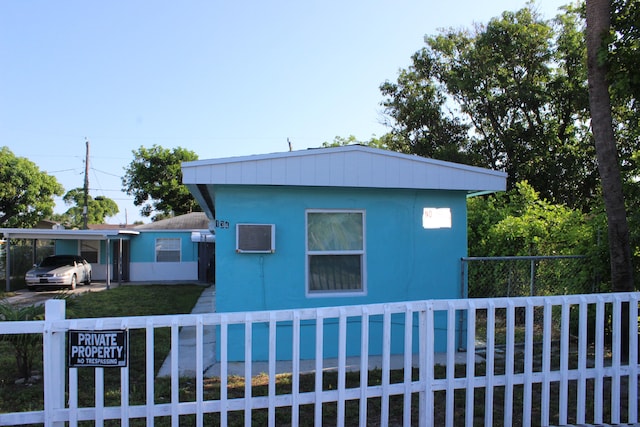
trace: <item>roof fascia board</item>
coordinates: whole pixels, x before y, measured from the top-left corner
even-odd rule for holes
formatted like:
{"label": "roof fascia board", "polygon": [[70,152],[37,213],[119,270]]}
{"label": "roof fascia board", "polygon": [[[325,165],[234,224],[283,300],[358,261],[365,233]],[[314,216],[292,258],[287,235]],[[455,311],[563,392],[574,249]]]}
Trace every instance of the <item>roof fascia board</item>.
{"label": "roof fascia board", "polygon": [[473,171],[485,174],[507,177],[505,172],[488,169],[480,167],[450,162],[387,150],[357,145],[346,145],[348,146],[321,148],[313,148],[295,151],[233,157],[199,160],[191,161],[182,163],[182,168],[190,168],[202,166],[228,164],[285,158],[290,158],[320,155],[327,155],[335,153],[360,152],[364,152],[389,157],[393,157],[401,159],[468,171]]}
{"label": "roof fascia board", "polygon": [[35,239],[58,240],[106,240],[122,238],[128,238],[131,236],[138,235],[139,231],[125,230],[104,230],[100,231],[88,230],[57,230],[35,229],[9,228],[0,229],[0,234],[3,234],[5,238],[18,238]]}
{"label": "roof fascia board", "polygon": [[[361,146],[345,146],[341,147],[301,150],[302,151],[214,159],[182,163],[183,181],[197,197],[204,199],[201,188],[197,193],[192,190],[199,187],[221,185],[258,185],[327,186],[381,188],[400,188],[475,191],[505,191],[507,173],[488,169],[427,158],[418,156]],[[340,169],[344,174],[333,175],[329,173],[321,174],[318,170],[310,170],[308,166],[327,167],[340,167],[347,159],[346,155],[351,159],[361,159],[355,165],[356,169]],[[372,174],[382,165],[388,165],[388,169],[380,169],[381,175]],[[392,171],[409,171],[401,178]],[[444,172],[446,179],[439,178]],[[306,158],[313,162],[307,165]],[[303,169],[310,173],[302,173]]]}

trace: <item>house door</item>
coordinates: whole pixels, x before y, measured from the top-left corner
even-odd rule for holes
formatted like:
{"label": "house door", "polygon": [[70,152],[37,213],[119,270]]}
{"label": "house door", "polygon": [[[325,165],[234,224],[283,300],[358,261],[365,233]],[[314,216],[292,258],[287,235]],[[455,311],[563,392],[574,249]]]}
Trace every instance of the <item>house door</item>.
{"label": "house door", "polygon": [[200,242],[198,245],[198,280],[202,282],[211,283],[215,282],[215,243],[208,243]]}
{"label": "house door", "polygon": [[[130,240],[115,240],[113,243],[113,281],[124,282],[129,281],[130,269]],[[120,255],[120,250],[122,247],[122,258]],[[120,274],[122,274],[122,278],[120,278]]]}

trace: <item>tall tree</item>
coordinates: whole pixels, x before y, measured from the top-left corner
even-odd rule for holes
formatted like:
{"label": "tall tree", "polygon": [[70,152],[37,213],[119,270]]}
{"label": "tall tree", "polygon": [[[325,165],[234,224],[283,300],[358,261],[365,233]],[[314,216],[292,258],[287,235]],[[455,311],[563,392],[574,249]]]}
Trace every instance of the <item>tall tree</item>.
{"label": "tall tree", "polygon": [[640,56],[638,52],[640,48],[640,3],[636,0],[612,0],[612,29],[607,38],[610,53],[607,57],[610,81],[613,90],[635,104],[640,97]]}
{"label": "tall tree", "polygon": [[[636,0],[612,0],[611,30],[607,38],[607,60],[609,90],[611,98],[615,138],[619,157],[630,231],[632,252],[636,254],[640,246],[640,188],[636,179],[640,174],[640,148],[638,144],[640,137],[640,30],[640,3]],[[638,262],[636,258],[636,274],[638,274]]]}
{"label": "tall tree", "polygon": [[55,204],[54,197],[63,194],[63,188],[54,177],[40,170],[36,164],[25,158],[16,156],[5,146],[0,148],[0,227],[31,227],[36,225],[39,220],[49,217],[53,212]]}
{"label": "tall tree", "polygon": [[[84,188],[76,188],[71,190],[64,195],[63,200],[67,205],[72,205],[66,212],[57,218],[67,226],[74,228],[82,228],[84,218],[83,216],[85,199]],[[118,206],[116,202],[109,198],[101,196],[97,196],[94,200],[89,194],[87,197],[87,224],[101,224],[105,222],[106,217],[115,216],[119,211]]]}
{"label": "tall tree", "polygon": [[516,12],[505,12],[485,25],[478,25],[472,30],[446,30],[438,35],[425,37],[426,47],[413,55],[411,67],[401,72],[396,83],[386,82],[380,87],[385,98],[383,105],[394,134],[403,137],[397,140],[403,151],[503,170],[508,173],[508,187],[513,189],[517,182],[526,180],[547,200],[578,206],[597,192],[597,171],[589,138],[584,47],[578,13],[568,13],[556,21],[544,20],[529,6]]}
{"label": "tall tree", "polygon": [[198,204],[186,187],[182,183],[181,162],[197,160],[198,156],[192,151],[179,147],[172,149],[167,149],[154,144],[151,148],[140,147],[137,151],[133,151],[134,159],[125,170],[125,174],[122,179],[123,189],[127,194],[134,196],[134,205],[142,206],[141,215],[148,217],[155,212],[154,221],[163,217],[178,215],[201,210]]}
{"label": "tall tree", "polygon": [[362,145],[374,148],[387,149],[386,140],[384,135],[383,138],[378,138],[374,136],[368,141],[358,141],[354,135],[349,135],[349,137],[344,137],[336,136],[332,142],[323,141],[322,147],[326,148],[333,147],[337,147],[351,145]]}
{"label": "tall tree", "polygon": [[611,286],[614,291],[630,291],[634,290],[632,256],[622,183],[615,137],[613,127],[612,112],[607,75],[606,59],[607,53],[604,42],[611,29],[611,0],[586,0],[586,29],[589,100],[593,133],[605,207],[607,215],[611,270]]}
{"label": "tall tree", "polygon": [[436,61],[427,50],[423,49],[412,56],[413,65],[406,70],[401,70],[396,83],[387,81],[380,86],[381,93],[387,97],[382,104],[388,119],[385,123],[392,129],[390,134],[386,137],[389,148],[396,151],[444,160],[473,164],[482,162],[469,149],[470,142],[468,134],[470,125],[464,123],[450,111],[446,111],[447,96],[435,74]]}

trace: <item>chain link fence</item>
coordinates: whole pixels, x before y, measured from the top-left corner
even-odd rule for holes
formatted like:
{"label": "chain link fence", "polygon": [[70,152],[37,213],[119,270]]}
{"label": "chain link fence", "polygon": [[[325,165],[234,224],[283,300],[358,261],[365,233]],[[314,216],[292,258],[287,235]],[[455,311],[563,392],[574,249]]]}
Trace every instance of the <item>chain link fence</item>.
{"label": "chain link fence", "polygon": [[[39,240],[17,239],[11,241],[10,246],[7,240],[4,240],[4,244],[0,245],[0,255],[2,260],[0,262],[0,289],[5,291],[21,289],[25,287],[24,278],[25,273],[35,264],[40,262],[46,257],[55,254],[55,242],[51,240]],[[10,287],[6,287],[6,280],[7,270],[11,273]],[[10,252],[8,269],[6,254],[7,248]]]}
{"label": "chain link fence", "polygon": [[[460,284],[470,298],[521,297],[595,293],[600,291],[600,281],[596,269],[586,256],[577,255],[575,256],[519,256],[497,257],[472,257],[462,258]],[[506,326],[507,320],[506,309],[496,310],[494,329],[501,332]],[[526,317],[524,308],[517,308],[515,314],[516,329],[522,329]],[[595,312],[589,312],[588,339],[592,342],[595,332]],[[459,317],[460,343],[465,339],[466,327],[466,312]],[[570,332],[574,337],[579,311],[571,310]],[[542,322],[543,311],[538,306],[533,312],[535,325]],[[560,331],[552,325],[552,335],[559,336]],[[553,316],[559,319],[560,313],[556,312]],[[482,342],[482,332],[477,340]],[[496,332],[496,340],[499,340],[499,332]],[[601,326],[607,329],[609,323]],[[604,332],[609,337],[610,330]]]}
{"label": "chain link fence", "polygon": [[[6,251],[7,243],[5,239],[0,239],[0,280],[2,281],[6,279]],[[1,290],[3,288],[1,287],[0,287]]]}
{"label": "chain link fence", "polygon": [[588,293],[597,292],[597,277],[585,256],[576,255],[574,256],[520,256],[498,257],[472,257],[462,258],[461,267],[461,280],[462,288],[467,290],[469,298],[540,296]]}

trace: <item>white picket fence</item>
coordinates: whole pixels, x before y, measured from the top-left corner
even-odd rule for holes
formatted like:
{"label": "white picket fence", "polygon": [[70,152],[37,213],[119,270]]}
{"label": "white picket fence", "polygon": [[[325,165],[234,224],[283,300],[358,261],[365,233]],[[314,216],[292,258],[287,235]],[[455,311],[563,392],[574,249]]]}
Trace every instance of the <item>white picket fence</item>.
{"label": "white picket fence", "polygon": [[[289,408],[290,425],[344,425],[358,420],[359,425],[501,425],[638,424],[638,292],[568,296],[426,301],[264,312],[87,319],[64,319],[64,301],[47,301],[45,321],[0,322],[0,334],[44,334],[44,410],[0,414],[0,425],[43,424],[47,426],[74,426],[86,419],[101,427],[108,419],[126,427],[135,419],[143,419],[149,427],[164,417],[167,425],[181,426],[188,414],[195,418],[188,425],[227,424],[233,412],[244,413],[244,425],[250,425],[257,410],[267,411],[268,425],[276,425],[276,408]],[[146,403],[130,403],[129,367],[121,368],[66,368],[66,332],[73,330],[123,330],[142,329],[146,331]],[[251,381],[246,382],[243,397],[235,398],[227,393],[229,367],[225,350],[229,325],[243,324],[246,332],[245,359],[251,360],[251,332],[254,324],[269,324],[268,395],[252,396]],[[368,371],[373,368],[368,348],[370,319],[382,317],[383,343],[392,341],[392,317],[403,316],[404,354],[392,356],[389,344],[384,344],[380,357],[381,383],[368,385]],[[172,328],[171,395],[169,401],[156,401],[153,352],[155,328]],[[195,399],[180,401],[178,342],[180,327],[196,327]],[[203,370],[203,329],[212,326],[219,327],[220,365],[220,396],[212,400],[205,397]],[[276,324],[286,321],[292,329],[291,393],[276,393]],[[323,325],[328,318],[338,322],[337,387],[324,389],[323,332]],[[315,324],[314,390],[301,390],[300,324],[311,321]],[[348,343],[347,322],[358,317],[361,331],[358,386],[348,386],[346,378],[348,368],[346,350]],[[78,369],[95,369],[95,406],[82,408],[78,402]],[[120,405],[105,405],[105,369],[120,369]],[[460,356],[454,340],[459,315],[464,314],[466,351],[462,364],[456,365],[456,356]],[[434,351],[439,318],[446,319],[446,355]],[[629,331],[629,360],[622,356],[623,331]],[[323,406],[334,405],[336,419],[323,419]],[[391,372],[399,358],[402,380],[392,380]],[[259,374],[251,363],[244,363],[245,377]],[[378,413],[371,415],[371,401],[377,402]],[[313,405],[313,414],[308,413],[302,405]],[[436,366],[441,356],[447,368]],[[627,302],[630,315],[622,320]]]}

